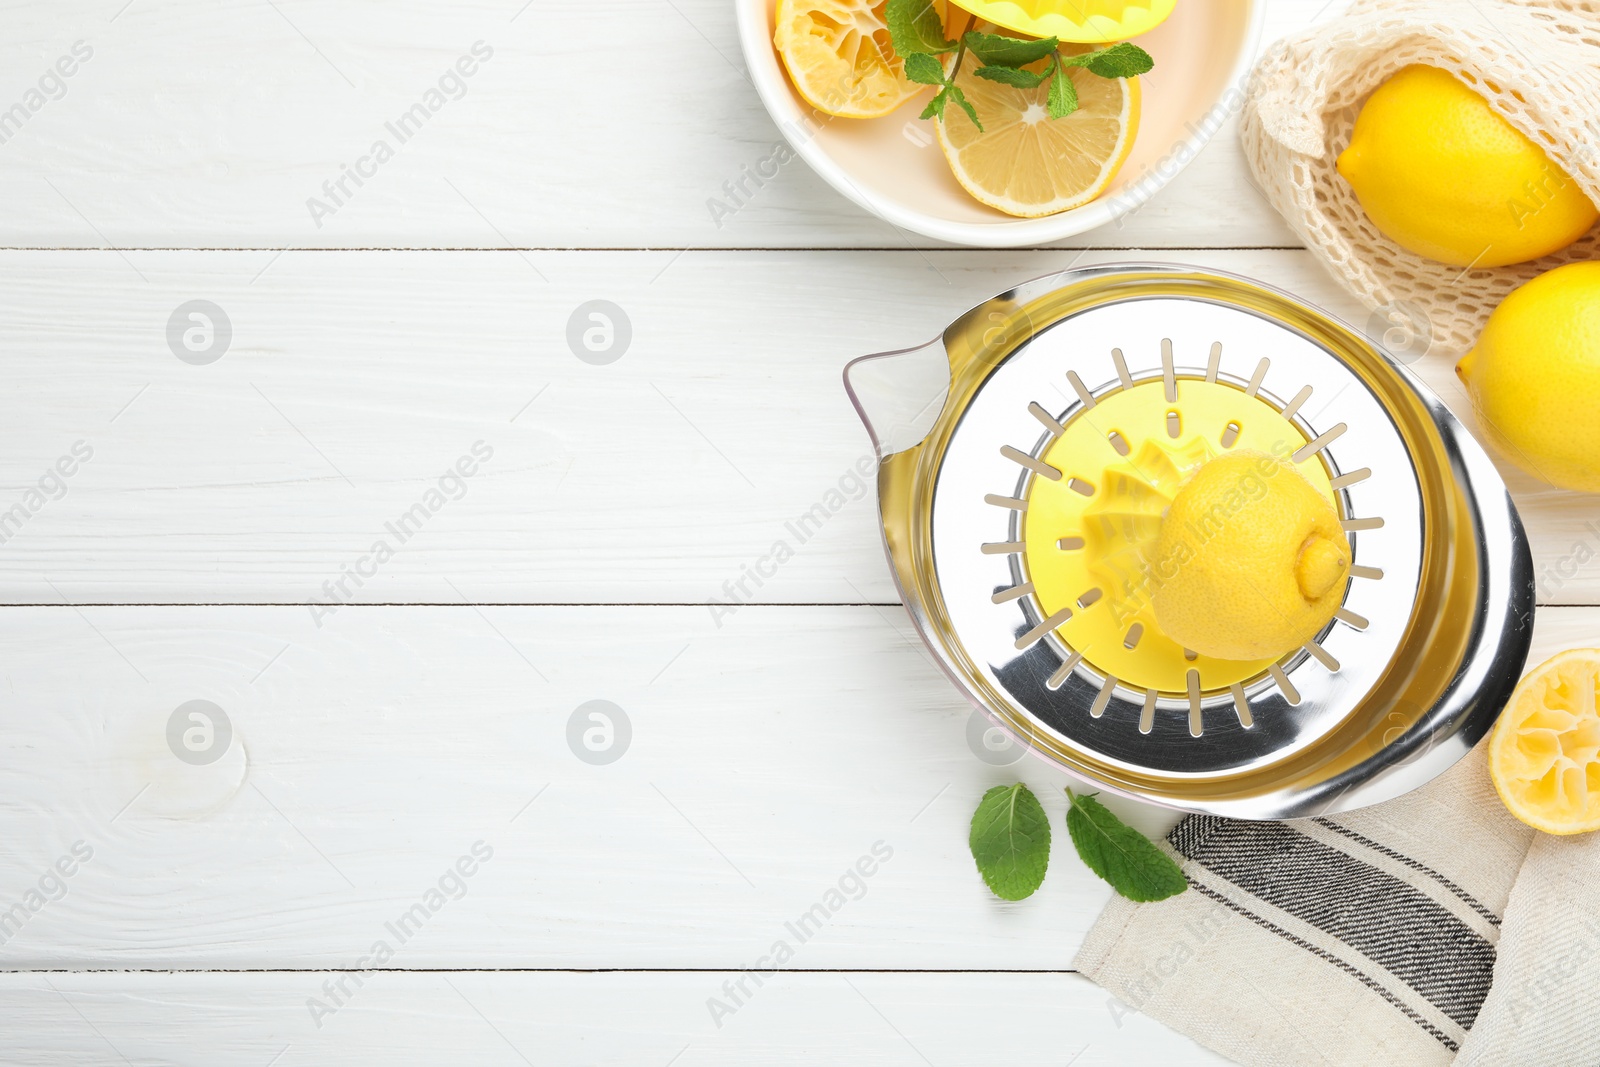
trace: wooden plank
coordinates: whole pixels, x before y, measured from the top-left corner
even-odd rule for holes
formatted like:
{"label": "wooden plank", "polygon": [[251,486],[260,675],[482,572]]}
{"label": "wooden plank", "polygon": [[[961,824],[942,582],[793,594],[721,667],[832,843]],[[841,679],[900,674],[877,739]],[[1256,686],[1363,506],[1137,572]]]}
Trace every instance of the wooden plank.
{"label": "wooden plank", "polygon": [[[851,356],[921,343],[967,308],[1020,280],[1074,264],[1145,258],[1150,254],[768,252],[427,253],[104,252],[0,252],[0,342],[8,356],[0,406],[0,512],[37,503],[20,527],[0,526],[0,597],[12,602],[683,602],[889,602],[897,598],[880,550],[874,506],[858,475],[870,466],[869,443],[841,389],[839,370]],[[1534,545],[1545,602],[1600,602],[1600,541],[1593,498],[1546,488],[1509,472]],[[1304,251],[1187,252],[1173,258],[1271,280],[1360,323],[1366,318]],[[214,301],[232,322],[231,347],[208,366],[181,361],[169,345],[167,322],[193,299]],[[566,332],[596,298],[619,306],[632,333],[620,359],[599,366],[575,356]],[[1461,416],[1473,418],[1448,354],[1432,352],[1413,365]],[[53,500],[28,495],[56,463],[81,440],[94,450]],[[479,441],[494,454],[442,497],[427,496]],[[798,538],[793,521],[821,504],[828,521]],[[442,506],[398,532],[399,519],[430,499]],[[395,552],[378,564],[371,550],[382,540]],[[794,554],[773,568],[780,541]]]}
{"label": "wooden plank", "polygon": [[[558,4],[471,0],[453,4],[261,1],[218,7],[200,0],[164,3],[24,5],[8,13],[0,66],[12,73],[0,110],[22,101],[48,78],[21,128],[5,127],[0,176],[9,209],[0,223],[0,244],[13,247],[889,247],[925,244],[857,208],[796,161],[722,225],[707,205],[726,183],[767,158],[781,138],[744,74],[731,5],[723,0]],[[1249,185],[1231,124],[1178,181],[1122,226],[1080,236],[1073,245],[1126,247],[1299,244]],[[1266,41],[1300,26],[1319,12],[1323,0],[1271,0]],[[439,86],[464,55],[475,73],[448,80],[425,124],[399,137],[388,128]],[[50,73],[78,42],[92,53],[66,80]],[[666,77],[628,66],[641,46],[661,60]],[[330,194],[323,189],[359,164],[369,176]],[[362,163],[380,138],[394,149],[388,161]],[[333,207],[330,216],[307,206],[314,197]]]}
{"label": "wooden plank", "polygon": [[[373,965],[373,945],[388,942],[394,968],[748,968],[788,941],[794,968],[1066,969],[1109,891],[1073,857],[1063,835],[1044,887],[1025,903],[1000,903],[981,885],[965,846],[971,810],[987,787],[1023,779],[1039,794],[1060,834],[1066,776],[1020,751],[1009,764],[981,760],[983,724],[914,641],[899,607],[750,607],[718,629],[700,608],[560,607],[531,608],[349,607],[319,629],[296,607],[11,608],[0,612],[6,655],[0,815],[0,968],[359,968]],[[1597,608],[1541,611],[1535,659],[1593,639]],[[1113,800],[1146,833],[1163,833],[1173,814]],[[192,700],[211,701],[212,734],[182,740]],[[589,701],[609,701],[610,743]]]}
{"label": "wooden plank", "polygon": [[[1062,968],[1107,894],[1084,868],[1065,862],[1027,907],[990,899],[965,852],[965,827],[981,791],[1020,772],[1047,798],[1065,781],[1038,760],[997,768],[976,759],[966,740],[971,710],[913,642],[901,608],[753,607],[717,628],[702,608],[348,608],[318,629],[302,608],[19,608],[0,612],[7,639],[8,729],[0,756],[8,800],[0,813],[0,899],[8,908],[80,839],[94,852],[54,901],[0,948],[4,966],[351,967],[480,840],[494,855],[399,954],[392,966],[749,967],[873,848],[892,852],[840,912],[799,950],[794,966]],[[215,702],[232,725],[227,755],[202,767],[175,758],[166,731],[176,708],[195,698]],[[603,726],[577,711],[593,699],[614,702],[632,730],[614,763],[590,764],[569,744],[568,731]]]}
{"label": "wooden plank", "polygon": [[[809,1067],[820,1062],[871,1065],[1035,1063],[1096,1067],[1147,1061],[1179,1067],[1214,1067],[1229,1062],[1139,1015],[1112,1011],[1105,992],[1076,974],[779,974],[766,979],[734,1013],[714,1025],[705,1003],[741,974],[707,973],[496,973],[368,974],[359,988],[353,976],[321,973],[0,975],[0,1008],[8,1017],[0,1052],[12,1064],[123,1067],[132,1062],[188,1067],[294,1067],[333,1063],[524,1065],[530,1063],[674,1064],[678,1067],[761,1064]],[[312,1022],[306,1001],[326,998],[322,983],[344,980],[348,993],[334,1013]]]}

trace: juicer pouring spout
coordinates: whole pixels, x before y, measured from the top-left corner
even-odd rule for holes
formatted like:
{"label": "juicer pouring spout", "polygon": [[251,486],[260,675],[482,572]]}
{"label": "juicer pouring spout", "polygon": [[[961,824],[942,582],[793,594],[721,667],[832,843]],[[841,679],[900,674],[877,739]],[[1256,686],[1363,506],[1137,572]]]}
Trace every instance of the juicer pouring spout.
{"label": "juicer pouring spout", "polygon": [[918,445],[932,428],[948,395],[951,379],[950,363],[942,336],[918,347],[858,357],[846,365],[843,374],[845,388],[873,443],[879,461]]}

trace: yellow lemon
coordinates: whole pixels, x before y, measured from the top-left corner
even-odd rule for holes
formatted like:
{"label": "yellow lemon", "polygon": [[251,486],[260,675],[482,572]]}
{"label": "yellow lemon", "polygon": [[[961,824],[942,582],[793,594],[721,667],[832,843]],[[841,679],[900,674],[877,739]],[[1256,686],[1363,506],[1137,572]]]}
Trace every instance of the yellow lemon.
{"label": "yellow lemon", "polygon": [[[927,88],[904,78],[903,61],[893,50],[885,18],[886,0],[778,0],[775,16],[774,44],[798,92],[810,105],[830,115],[860,119],[884,116]],[[943,13],[942,0],[936,0],[935,6]]]}
{"label": "yellow lemon", "polygon": [[1274,658],[1304,645],[1326,626],[1342,603],[1352,555],[1333,503],[1292,466],[1267,453],[1242,448],[1207,461],[1177,493],[1162,521],[1156,558],[1173,561],[1175,572],[1151,596],[1157,623],[1167,636],[1200,655],[1232,660]]}
{"label": "yellow lemon", "polygon": [[1402,69],[1371,94],[1358,116],[1349,146],[1337,159],[1337,170],[1350,184],[1369,219],[1385,235],[1411,252],[1450,265],[1491,267],[1527,261],[1557,251],[1583,235],[1600,215],[1576,183],[1537,145],[1492,109],[1483,97],[1445,70],[1416,64]]}
{"label": "yellow lemon", "polygon": [[[1049,118],[1047,86],[1027,90],[975,76],[976,63],[967,62],[954,81],[973,106],[984,129],[979,130],[961,107],[949,105],[935,131],[953,174],[967,192],[982,203],[1014,216],[1035,217],[1061,212],[1091,202],[1107,188],[1132,149],[1139,123],[1140,91],[1137,77],[1111,79],[1095,76],[1078,67],[1065,70],[1077,92],[1079,109],[1060,119]],[[1047,61],[1038,61],[1028,69],[1041,70]]]}
{"label": "yellow lemon", "polygon": [[1142,34],[1158,25],[1170,15],[1177,0],[956,0],[956,6],[1000,27],[1035,37],[1056,37],[1063,41],[1085,43],[1109,43]]}
{"label": "yellow lemon", "polygon": [[1518,684],[1494,728],[1488,751],[1490,775],[1506,808],[1524,823],[1551,834],[1574,834],[1600,829],[1600,715],[1597,711],[1597,693],[1600,689],[1600,649],[1576,649],[1559,654],[1533,670]]}
{"label": "yellow lemon", "polygon": [[1457,364],[1457,373],[1466,385],[1483,428],[1505,455],[1532,473],[1560,487],[1600,493],[1600,331],[1600,261],[1568,264],[1534,278],[1512,292],[1493,312],[1475,347]]}

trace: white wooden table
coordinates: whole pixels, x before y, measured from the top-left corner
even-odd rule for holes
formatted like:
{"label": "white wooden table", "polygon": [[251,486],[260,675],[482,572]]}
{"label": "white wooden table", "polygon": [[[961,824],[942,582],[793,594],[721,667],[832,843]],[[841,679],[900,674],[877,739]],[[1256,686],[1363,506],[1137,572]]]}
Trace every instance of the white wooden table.
{"label": "white wooden table", "polygon": [[[72,0],[5,7],[0,113],[0,590],[5,600],[0,712],[0,1063],[270,1066],[325,1064],[1216,1064],[1216,1057],[1143,1017],[1120,1014],[1069,962],[1108,893],[1062,845],[1042,891],[1019,905],[990,898],[967,856],[965,827],[982,790],[1020,775],[1048,800],[1066,781],[1037,761],[991,767],[968,748],[969,707],[927,660],[897,603],[857,466],[869,448],[838,383],[848,356],[921,342],[963,309],[1019,280],[1077,263],[1161,257],[1270,279],[1359,322],[1364,318],[1250,187],[1231,125],[1172,186],[1131,218],[1059,248],[998,252],[932,248],[858,211],[796,162],[719,226],[706,203],[779,137],[745,80],[726,0],[326,0]],[[1594,504],[1511,475],[1541,573],[1540,652],[1591,637],[1600,598],[1600,532]],[[307,207],[479,42],[472,67],[405,143],[326,211]],[[568,345],[569,320],[593,299],[621,308],[632,335],[613,363],[584,362]],[[712,612],[798,515],[830,499],[828,522],[732,611]],[[622,709],[630,731],[596,764],[568,726],[595,699]],[[788,928],[876,848],[873,870],[802,944]],[[1269,40],[1320,16],[1324,0],[1274,0]],[[192,300],[218,307],[232,333],[182,337]],[[1458,412],[1469,410],[1443,352],[1419,369]],[[782,939],[795,950],[780,975],[736,985]],[[195,699],[228,736],[180,738]],[[1153,833],[1170,817],[1118,805]]]}

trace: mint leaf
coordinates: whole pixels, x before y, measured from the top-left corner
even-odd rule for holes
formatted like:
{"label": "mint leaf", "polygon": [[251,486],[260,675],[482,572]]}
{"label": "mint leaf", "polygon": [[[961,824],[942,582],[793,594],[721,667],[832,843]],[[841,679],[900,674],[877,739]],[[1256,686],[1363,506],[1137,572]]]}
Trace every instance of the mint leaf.
{"label": "mint leaf", "polygon": [[904,73],[906,78],[915,83],[931,85],[943,85],[945,80],[943,65],[933,55],[924,53],[913,53],[904,57]]}
{"label": "mint leaf", "polygon": [[1095,75],[1106,78],[1126,78],[1146,73],[1153,68],[1153,58],[1141,48],[1128,42],[1121,42],[1100,50],[1062,58],[1065,65],[1083,67]]}
{"label": "mint leaf", "polygon": [[975,108],[967,99],[963,91],[952,83],[946,88],[951,97],[966,113],[973,124],[980,132],[984,132],[984,128],[978,118]]}
{"label": "mint leaf", "polygon": [[1187,881],[1178,865],[1164,852],[1141,833],[1123,823],[1107,808],[1092,796],[1077,796],[1067,789],[1071,805],[1066,818],[1069,834],[1083,862],[1123,897],[1138,902],[1156,901],[1182,893],[1187,887]]}
{"label": "mint leaf", "polygon": [[1047,107],[1049,116],[1053,119],[1063,118],[1077,110],[1079,106],[1079,101],[1075,87],[1065,69],[1058,69],[1051,83],[1048,94]]}
{"label": "mint leaf", "polygon": [[946,38],[941,17],[932,0],[888,0],[885,12],[885,18],[894,50],[902,57],[907,58],[915,54],[938,54],[955,50],[957,43]]}
{"label": "mint leaf", "polygon": [[988,65],[976,68],[973,73],[978,77],[1024,89],[1037,88],[1047,77],[1046,73],[1033,73],[1025,70],[1007,66]]}
{"label": "mint leaf", "polygon": [[972,819],[969,846],[983,880],[995,895],[1006,900],[1021,900],[1031,895],[1043,881],[1048,863],[1051,832],[1048,819],[1038,799],[1025,785],[1018,783],[1011,786],[996,786],[985,793]]}
{"label": "mint leaf", "polygon": [[947,84],[932,99],[921,114],[922,119],[935,118],[943,121],[946,107],[952,101],[962,108],[980,132],[984,129],[977,116],[975,109],[967,99],[962,90],[953,84]]}
{"label": "mint leaf", "polygon": [[962,39],[968,49],[985,64],[1010,67],[1020,67],[1048,56],[1055,52],[1059,44],[1058,38],[1053,37],[1037,40],[1013,38],[1000,35],[970,31],[963,35]]}

